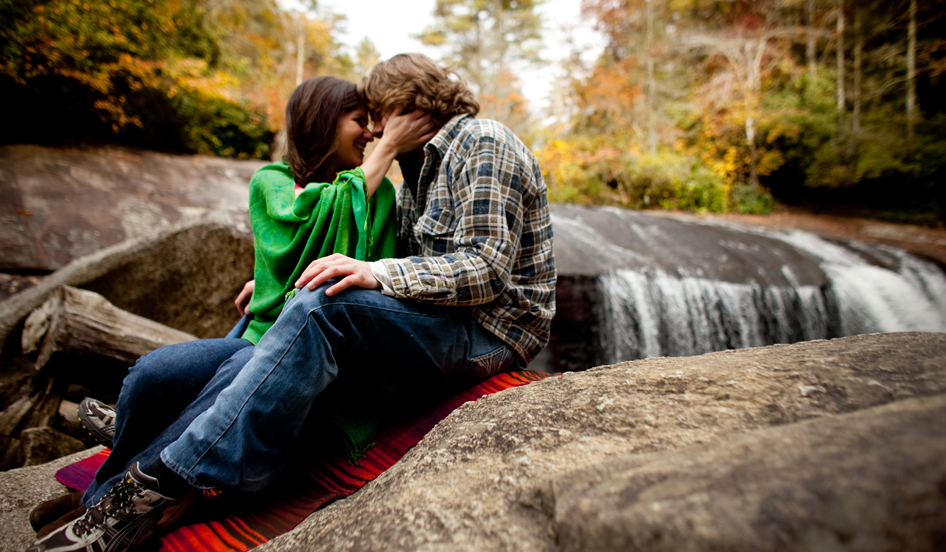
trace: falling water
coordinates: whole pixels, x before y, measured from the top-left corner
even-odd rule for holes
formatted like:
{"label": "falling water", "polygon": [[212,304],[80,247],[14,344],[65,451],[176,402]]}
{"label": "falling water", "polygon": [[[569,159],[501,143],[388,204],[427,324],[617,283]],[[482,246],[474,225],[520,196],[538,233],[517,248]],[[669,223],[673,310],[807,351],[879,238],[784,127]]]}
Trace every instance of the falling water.
{"label": "falling water", "polygon": [[[662,356],[687,356],[722,350],[878,332],[911,331],[946,331],[946,278],[936,266],[894,248],[851,243],[852,249],[830,243],[803,231],[774,236],[817,258],[830,284],[825,290],[813,285],[761,286],[757,282],[737,283],[681,276],[660,270],[640,271],[619,269],[602,276],[599,284],[602,290],[600,345],[607,362]],[[784,266],[783,272],[791,282],[790,267]]]}
{"label": "falling water", "polygon": [[600,361],[608,363],[659,356],[686,356],[730,349],[879,332],[908,331],[946,331],[946,278],[938,267],[896,248],[856,243],[829,242],[804,231],[781,233],[663,219],[626,211],[560,209],[553,211],[556,234],[556,256],[578,260],[571,271],[589,276],[596,270],[597,302],[594,319]]}
{"label": "falling water", "polygon": [[755,283],[740,284],[688,277],[681,278],[658,271],[649,274],[618,270],[601,278],[603,327],[599,335],[602,349],[608,362],[658,356],[687,356],[722,350],[825,338],[828,334],[828,309],[820,289],[814,286],[784,287],[771,286],[764,288]]}

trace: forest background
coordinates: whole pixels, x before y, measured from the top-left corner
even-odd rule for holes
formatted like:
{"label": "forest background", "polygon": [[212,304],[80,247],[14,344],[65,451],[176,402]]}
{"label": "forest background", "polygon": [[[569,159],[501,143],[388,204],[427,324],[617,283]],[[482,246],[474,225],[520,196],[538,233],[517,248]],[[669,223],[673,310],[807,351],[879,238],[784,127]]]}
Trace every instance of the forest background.
{"label": "forest background", "polygon": [[[527,106],[517,68],[547,64],[540,55],[544,26],[535,0],[436,0],[433,24],[415,38],[442,51],[441,61],[454,67],[474,88],[483,107],[481,116],[504,121],[534,149],[544,169],[552,201],[703,212],[769,213],[777,203],[940,227],[946,220],[946,23],[946,0],[583,0],[582,11],[606,38],[605,47],[590,58],[577,49],[563,62],[549,112],[537,117]],[[338,40],[345,21],[310,2],[290,12],[271,0],[0,0],[0,95],[6,104],[0,142],[65,146],[118,144],[162,151],[257,159],[271,158],[282,126],[285,101],[300,80],[325,73],[357,82],[380,57],[367,37],[350,51]]]}

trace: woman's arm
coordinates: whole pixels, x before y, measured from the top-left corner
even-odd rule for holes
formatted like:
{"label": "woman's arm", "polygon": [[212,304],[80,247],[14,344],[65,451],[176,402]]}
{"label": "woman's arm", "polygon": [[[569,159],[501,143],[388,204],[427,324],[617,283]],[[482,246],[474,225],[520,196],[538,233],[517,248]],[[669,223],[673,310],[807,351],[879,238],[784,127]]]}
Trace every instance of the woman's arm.
{"label": "woman's arm", "polygon": [[388,117],[380,142],[376,145],[369,158],[365,160],[361,167],[365,175],[366,193],[369,198],[373,195],[396,157],[420,147],[433,138],[437,131],[429,115],[419,111],[415,111],[402,115],[400,106]]}

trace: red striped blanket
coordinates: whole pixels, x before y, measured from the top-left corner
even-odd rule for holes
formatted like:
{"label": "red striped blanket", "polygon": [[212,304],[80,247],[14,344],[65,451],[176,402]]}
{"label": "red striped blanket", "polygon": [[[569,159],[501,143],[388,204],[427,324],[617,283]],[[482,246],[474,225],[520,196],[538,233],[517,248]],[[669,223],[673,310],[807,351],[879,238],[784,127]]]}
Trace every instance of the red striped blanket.
{"label": "red striped blanket", "polygon": [[[263,494],[247,495],[228,492],[205,492],[202,502],[179,528],[162,537],[158,546],[162,551],[195,552],[246,551],[292,529],[310,514],[333,500],[348,496],[393,465],[440,421],[462,404],[496,392],[542,379],[546,374],[528,371],[500,374],[450,397],[419,415],[382,428],[374,440],[375,444],[355,466],[343,455],[321,458],[307,458],[304,465],[298,457],[287,469],[279,481]],[[68,487],[82,491],[90,485],[96,471],[108,454],[107,450],[57,471],[56,479]]]}

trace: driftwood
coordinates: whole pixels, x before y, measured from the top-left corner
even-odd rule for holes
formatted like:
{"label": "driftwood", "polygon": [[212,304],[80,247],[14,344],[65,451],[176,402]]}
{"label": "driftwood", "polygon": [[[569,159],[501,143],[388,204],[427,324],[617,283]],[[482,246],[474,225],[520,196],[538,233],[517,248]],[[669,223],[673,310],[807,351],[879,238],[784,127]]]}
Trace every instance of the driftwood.
{"label": "driftwood", "polygon": [[38,351],[35,367],[38,371],[43,368],[54,354],[59,352],[82,355],[96,355],[113,359],[130,366],[141,356],[161,346],[195,340],[195,336],[130,313],[114,306],[99,294],[63,285],[26,319],[21,341],[23,353],[29,354]]}

